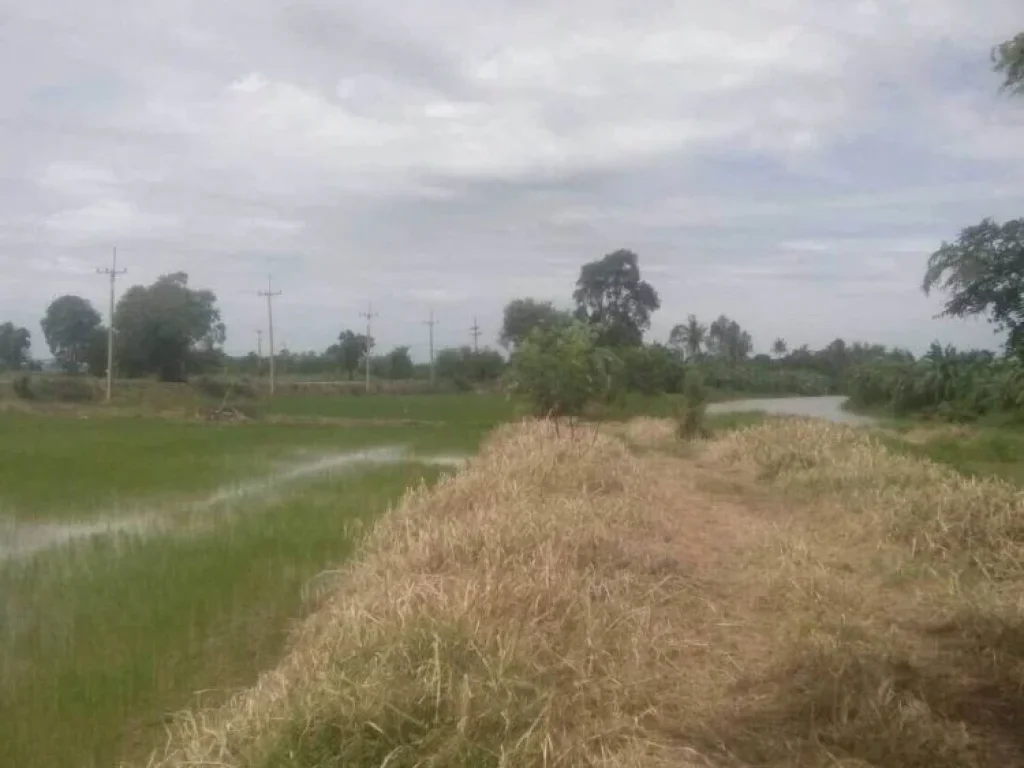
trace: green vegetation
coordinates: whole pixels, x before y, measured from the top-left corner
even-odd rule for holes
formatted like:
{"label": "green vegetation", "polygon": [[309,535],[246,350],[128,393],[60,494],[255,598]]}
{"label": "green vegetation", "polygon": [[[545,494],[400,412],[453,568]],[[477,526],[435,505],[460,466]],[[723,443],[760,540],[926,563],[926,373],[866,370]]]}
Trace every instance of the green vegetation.
{"label": "green vegetation", "polygon": [[[362,529],[409,487],[435,480],[443,469],[429,464],[430,456],[471,455],[485,431],[509,414],[506,401],[493,397],[469,395],[427,398],[414,407],[434,415],[431,425],[355,419],[346,424],[249,422],[220,424],[151,418],[120,418],[92,410],[88,419],[13,412],[0,413],[0,623],[0,742],[4,765],[112,766],[118,758],[141,758],[161,742],[166,715],[192,703],[194,692],[204,691],[203,701],[220,701],[229,690],[250,683],[281,654],[292,622],[316,606],[315,598],[301,599],[312,578],[342,560],[359,540]],[[308,398],[309,403],[371,405],[392,416],[401,398]],[[373,448],[406,450],[399,454],[348,460],[348,456]],[[96,536],[93,520],[118,527]],[[31,542],[51,536],[53,545],[40,549]],[[287,410],[289,399],[275,403]]]}
{"label": "green vegetation", "polygon": [[[18,518],[61,517],[114,513],[144,503],[173,503],[195,497],[228,483],[265,474],[293,459],[296,451],[321,455],[378,446],[399,445],[421,452],[448,450],[472,453],[484,431],[496,420],[457,420],[411,428],[396,424],[351,425],[343,427],[255,422],[219,425],[168,420],[117,418],[67,419],[15,413],[0,413],[0,429],[5,437],[0,446],[0,513]],[[445,416],[450,419],[457,410],[453,405]]]}
{"label": "green vegetation", "polygon": [[577,321],[562,327],[534,329],[519,346],[513,358],[511,373],[512,390],[527,400],[534,415],[558,419],[567,418],[571,424],[593,406],[610,402],[616,397],[616,384],[619,377],[615,367],[619,362],[616,357],[598,345],[598,336],[591,326]]}
{"label": "green vegetation", "polygon": [[942,348],[936,343],[925,357],[916,362],[863,366],[854,371],[847,382],[852,407],[881,412],[894,417],[915,415],[964,422],[1001,414],[1009,416],[1019,412],[1024,405],[1024,363],[1015,358],[996,359],[990,352],[960,352],[951,347]]}
{"label": "green vegetation", "polygon": [[265,404],[265,412],[269,415],[315,418],[320,417],[342,419],[387,420],[407,420],[490,427],[525,414],[519,403],[503,395],[494,393],[467,393],[458,394],[390,395],[360,395],[337,397],[305,397],[297,395],[280,396]]}
{"label": "green vegetation", "polygon": [[235,687],[251,684],[258,672],[273,665],[283,649],[291,622],[315,607],[315,594],[300,598],[316,575],[346,557],[359,539],[361,529],[411,484],[436,477],[438,469],[410,466],[375,469],[321,480],[288,495],[228,501],[197,513],[179,515],[169,531],[148,536],[120,536],[75,544],[22,561],[0,562],[0,726],[0,743],[5,765],[80,768],[107,768],[120,758],[142,758],[163,739],[165,716],[191,703],[198,690],[210,704]]}

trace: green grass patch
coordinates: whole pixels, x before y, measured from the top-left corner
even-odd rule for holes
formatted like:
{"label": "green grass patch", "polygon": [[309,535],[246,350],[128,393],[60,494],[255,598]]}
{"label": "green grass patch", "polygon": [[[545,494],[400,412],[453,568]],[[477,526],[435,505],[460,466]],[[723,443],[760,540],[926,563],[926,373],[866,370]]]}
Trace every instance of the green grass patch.
{"label": "green grass patch", "polygon": [[1015,429],[982,427],[958,431],[948,428],[936,428],[931,436],[926,429],[917,428],[913,432],[904,424],[895,429],[896,435],[884,435],[883,440],[891,448],[906,454],[928,459],[949,466],[963,474],[974,477],[997,477],[1024,488],[1024,433]]}
{"label": "green grass patch", "polygon": [[298,395],[283,395],[266,401],[263,407],[265,413],[273,415],[346,419],[432,421],[488,427],[525,415],[520,403],[496,393],[460,393],[456,394],[426,394],[404,395],[375,394],[310,397]]}
{"label": "green grass patch", "polygon": [[108,418],[72,419],[21,413],[0,413],[0,515],[26,518],[81,516],[94,512],[109,513],[132,505],[188,499],[228,483],[266,473],[296,451],[340,452],[372,446],[405,445],[416,451],[474,451],[491,423],[471,420],[429,426],[367,425],[274,424],[255,422],[222,425],[149,418]]}
{"label": "green grass patch", "polygon": [[414,465],[398,465],[324,479],[289,497],[266,501],[252,500],[190,520],[182,531],[152,536],[95,540],[0,566],[0,751],[3,765],[57,768],[108,768],[121,758],[141,758],[162,741],[165,715],[194,703],[193,692],[207,690],[204,702],[215,703],[229,689],[253,683],[258,672],[273,665],[283,649],[289,625],[313,607],[300,597],[304,588],[320,571],[350,555],[362,529],[410,484],[436,477],[438,470]]}

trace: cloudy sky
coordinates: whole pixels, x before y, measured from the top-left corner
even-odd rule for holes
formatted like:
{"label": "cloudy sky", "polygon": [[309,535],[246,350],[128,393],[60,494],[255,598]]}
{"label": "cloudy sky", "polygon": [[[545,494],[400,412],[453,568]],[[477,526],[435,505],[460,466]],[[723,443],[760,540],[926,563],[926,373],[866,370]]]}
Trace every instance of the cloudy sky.
{"label": "cloudy sky", "polygon": [[580,265],[622,247],[633,249],[664,302],[649,336],[660,340],[691,311],[706,320],[725,312],[750,329],[761,351],[776,337],[818,346],[837,336],[922,348],[936,337],[959,344],[994,344],[988,325],[932,320],[939,304],[918,290],[926,258],[940,243],[988,214],[1001,220],[1024,214],[1024,103],[1000,94],[988,50],[1024,28],[1021,0],[515,0],[441,0],[381,3],[374,0],[135,0],[0,0],[0,314],[33,330],[36,355],[46,354],[37,322],[50,299],[63,293],[81,293],[105,310],[106,285],[96,273],[116,246],[131,283],[179,270],[218,293],[233,352],[249,350],[266,317],[257,294],[270,271],[283,294],[275,306],[279,340],[294,350],[325,347],[373,301],[380,345],[409,344],[424,357],[427,313],[434,308],[439,345],[467,343],[474,314],[492,344],[505,301],[520,295],[568,304]]}

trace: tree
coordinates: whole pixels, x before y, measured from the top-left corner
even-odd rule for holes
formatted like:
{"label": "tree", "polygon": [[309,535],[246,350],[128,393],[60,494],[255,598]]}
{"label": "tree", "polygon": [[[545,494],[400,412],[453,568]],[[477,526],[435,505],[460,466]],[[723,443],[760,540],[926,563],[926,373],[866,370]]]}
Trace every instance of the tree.
{"label": "tree", "polygon": [[216,296],[212,291],[189,289],[187,274],[180,272],[161,276],[150,286],[132,286],[119,300],[115,314],[116,346],[118,363],[125,376],[157,375],[162,381],[181,381],[208,361],[227,336],[216,305]]}
{"label": "tree", "polygon": [[562,327],[571,322],[571,314],[554,306],[552,302],[535,300],[530,298],[512,300],[505,307],[502,328],[498,342],[506,349],[514,348],[520,344],[534,328]]}
{"label": "tree", "polygon": [[372,346],[371,340],[364,334],[357,334],[350,330],[345,330],[340,334],[336,351],[341,368],[347,373],[350,380],[354,378],[354,373]]}
{"label": "tree", "polygon": [[86,361],[95,330],[101,325],[101,315],[86,299],[73,295],[65,295],[54,300],[49,306],[41,323],[45,338],[51,352],[62,369],[69,373],[77,373]]}
{"label": "tree", "polygon": [[1004,76],[1003,89],[1015,94],[1024,95],[1024,32],[1018,34],[1011,40],[1005,42],[995,47],[992,52],[995,71],[1000,72]]}
{"label": "tree", "polygon": [[788,349],[787,342],[781,337],[775,339],[772,345],[771,350],[776,357],[781,358],[785,356]]}
{"label": "tree", "polygon": [[686,324],[676,325],[670,333],[669,345],[682,352],[687,360],[694,360],[699,357],[707,338],[707,326],[699,323],[695,315],[689,314]]}
{"label": "tree", "polygon": [[10,322],[0,323],[0,369],[13,370],[19,370],[29,364],[28,352],[31,345],[31,334],[26,328],[17,326]]}
{"label": "tree", "polygon": [[643,334],[650,326],[650,315],[660,307],[660,299],[655,289],[641,278],[637,254],[628,250],[617,250],[602,259],[583,265],[573,296],[577,306],[576,317],[589,323],[597,329],[597,344],[614,347],[642,345]]}
{"label": "tree", "polygon": [[414,378],[414,365],[410,356],[408,346],[400,346],[395,348],[386,355],[386,375],[389,379],[396,380],[405,380]]}
{"label": "tree", "polygon": [[617,358],[607,350],[597,346],[598,332],[591,326],[578,321],[568,326],[552,328],[539,328],[532,331],[517,349],[512,358],[510,381],[512,390],[528,399],[535,415],[574,418],[582,415],[587,407],[593,403],[608,398],[614,393],[615,383],[619,378]]}
{"label": "tree", "polygon": [[617,354],[622,364],[623,381],[626,390],[639,392],[648,395],[667,393],[678,393],[683,385],[684,375],[684,364],[675,353],[667,347],[659,344],[653,344],[640,347],[619,349]]}
{"label": "tree", "polygon": [[737,322],[722,314],[709,326],[707,346],[713,356],[732,363],[742,361],[748,357],[752,348],[752,340],[750,334],[742,329]]}
{"label": "tree", "polygon": [[461,389],[470,389],[472,385],[497,380],[501,375],[505,366],[505,360],[497,350],[486,348],[474,351],[469,345],[456,348],[447,348],[440,350],[435,359],[436,371],[439,378],[452,382]]}
{"label": "tree", "polygon": [[922,288],[926,296],[937,288],[949,295],[940,316],[954,317],[985,316],[1002,332],[1007,332],[1006,349],[1024,359],[1024,235],[1024,219],[1012,220],[1002,225],[987,217],[979,224],[965,228],[954,243],[945,242],[929,258]]}
{"label": "tree", "polygon": [[107,328],[101,325],[93,329],[84,351],[83,361],[89,375],[99,378],[105,376],[108,362],[108,337]]}

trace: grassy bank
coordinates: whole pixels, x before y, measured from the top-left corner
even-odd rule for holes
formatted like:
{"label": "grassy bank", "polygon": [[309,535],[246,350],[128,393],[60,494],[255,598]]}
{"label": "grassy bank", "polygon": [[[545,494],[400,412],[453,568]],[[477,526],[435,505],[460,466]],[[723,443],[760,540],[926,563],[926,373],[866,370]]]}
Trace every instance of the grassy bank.
{"label": "grassy bank", "polygon": [[[785,418],[726,433],[688,459],[657,451],[638,454],[607,430],[573,440],[539,424],[503,428],[466,472],[411,496],[376,528],[356,561],[339,573],[331,599],[304,624],[284,662],[226,705],[181,717],[159,765],[324,768],[328,766],[791,766],[1005,766],[1024,762],[1020,731],[1024,620],[1018,598],[1024,582],[1024,503],[1015,490],[996,481],[974,482],[940,466],[890,452],[866,431]],[[653,448],[670,446],[671,426],[651,422],[635,436]]]}

